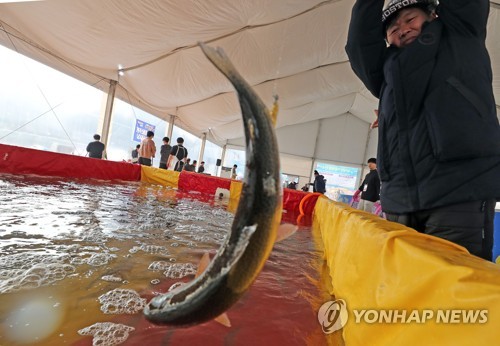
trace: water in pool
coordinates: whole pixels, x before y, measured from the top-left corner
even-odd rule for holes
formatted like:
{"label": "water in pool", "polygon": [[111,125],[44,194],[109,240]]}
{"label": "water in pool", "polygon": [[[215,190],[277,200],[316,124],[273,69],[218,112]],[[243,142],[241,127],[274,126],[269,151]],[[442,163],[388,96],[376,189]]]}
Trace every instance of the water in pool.
{"label": "water in pool", "polygon": [[184,194],[170,188],[142,183],[108,183],[100,181],[75,181],[58,178],[0,175],[0,345],[111,345],[116,344],[141,345],[321,345],[326,343],[316,316],[317,310],[324,300],[325,294],[319,287],[317,267],[322,257],[314,247],[309,229],[302,228],[289,238],[276,245],[263,271],[247,294],[227,312],[232,327],[226,327],[214,321],[187,328],[153,325],[142,316],[142,309],[149,298],[193,280],[199,259],[206,251],[213,255],[223,242],[231,226],[233,215],[226,210],[225,201],[197,194]]}

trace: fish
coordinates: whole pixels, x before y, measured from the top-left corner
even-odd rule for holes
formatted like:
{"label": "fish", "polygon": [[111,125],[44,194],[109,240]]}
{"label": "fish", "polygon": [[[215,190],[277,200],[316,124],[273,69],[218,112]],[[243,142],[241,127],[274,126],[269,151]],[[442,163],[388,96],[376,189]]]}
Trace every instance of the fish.
{"label": "fish", "polygon": [[199,43],[201,50],[217,69],[231,82],[237,93],[240,105],[245,136],[246,154],[245,176],[239,202],[229,234],[204,272],[188,283],[170,292],[153,297],[143,310],[145,317],[153,323],[180,326],[187,326],[203,323],[221,316],[245,294],[260,273],[273,248],[277,235],[282,213],[282,188],[280,182],[280,169],[279,150],[271,115],[264,103],[240,74],[222,49],[210,47],[203,43]]}

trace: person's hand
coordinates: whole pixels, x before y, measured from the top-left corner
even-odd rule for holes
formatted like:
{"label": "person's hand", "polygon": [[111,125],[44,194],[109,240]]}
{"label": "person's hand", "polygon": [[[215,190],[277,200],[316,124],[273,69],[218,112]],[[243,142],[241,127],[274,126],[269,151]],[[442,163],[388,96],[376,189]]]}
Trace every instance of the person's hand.
{"label": "person's hand", "polygon": [[370,127],[371,129],[378,128],[378,109],[376,109],[375,111],[374,109],[375,116],[376,114],[376,119],[371,123]]}
{"label": "person's hand", "polygon": [[353,198],[355,198],[362,192],[360,190],[356,190],[353,195]]}

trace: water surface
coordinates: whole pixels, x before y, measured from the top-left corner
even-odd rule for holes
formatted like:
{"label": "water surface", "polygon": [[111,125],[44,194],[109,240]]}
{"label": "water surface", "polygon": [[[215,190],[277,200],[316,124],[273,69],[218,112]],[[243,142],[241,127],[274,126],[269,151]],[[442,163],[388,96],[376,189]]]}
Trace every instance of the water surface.
{"label": "water surface", "polygon": [[214,254],[223,242],[231,226],[234,215],[226,211],[225,201],[197,194],[185,194],[169,188],[143,183],[108,183],[100,181],[74,181],[58,178],[0,175],[0,295],[1,345],[33,344],[42,345],[74,344],[79,345],[103,344],[224,345],[310,344],[319,346],[325,342],[315,314],[325,294],[317,286],[317,269],[321,256],[313,246],[309,229],[301,229],[291,237],[276,245],[263,271],[247,294],[227,312],[233,326],[229,329],[213,321],[189,328],[176,328],[151,324],[142,316],[142,307],[149,298],[193,279],[199,260],[205,251]]}

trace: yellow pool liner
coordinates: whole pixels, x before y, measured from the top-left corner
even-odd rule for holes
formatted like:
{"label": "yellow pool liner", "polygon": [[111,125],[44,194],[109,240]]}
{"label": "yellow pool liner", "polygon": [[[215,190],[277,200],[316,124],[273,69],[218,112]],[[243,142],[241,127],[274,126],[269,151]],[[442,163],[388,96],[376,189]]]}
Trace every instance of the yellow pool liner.
{"label": "yellow pool liner", "polygon": [[[347,322],[342,330],[345,345],[497,345],[500,341],[500,266],[471,255],[463,247],[439,238],[423,234],[402,225],[387,221],[375,215],[354,209],[346,205],[321,197],[315,205],[313,226],[319,231],[331,281],[330,292],[337,299],[345,300],[348,313]],[[372,312],[368,320],[361,318],[357,324],[354,309],[358,313],[362,310],[389,310],[406,311],[408,317],[413,310],[431,310],[435,317],[419,323],[414,320],[403,323],[396,318],[396,323],[372,322],[376,312]],[[452,319],[437,321],[436,314],[474,314],[479,310],[487,310],[487,322],[465,323],[463,316],[458,323],[451,323]]]}

